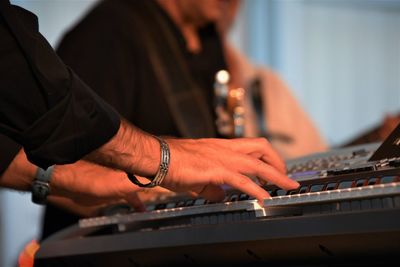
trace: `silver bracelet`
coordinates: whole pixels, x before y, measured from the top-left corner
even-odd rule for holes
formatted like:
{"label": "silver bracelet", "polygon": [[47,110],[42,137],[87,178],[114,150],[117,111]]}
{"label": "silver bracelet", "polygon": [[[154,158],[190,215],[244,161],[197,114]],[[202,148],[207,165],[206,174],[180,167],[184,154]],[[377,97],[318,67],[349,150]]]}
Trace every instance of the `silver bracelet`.
{"label": "silver bracelet", "polygon": [[160,137],[154,136],[159,142],[160,144],[161,156],[160,165],[158,170],[154,178],[148,178],[152,181],[151,182],[146,184],[141,183],[133,174],[129,173],[127,173],[129,180],[140,187],[152,188],[160,185],[166,176],[168,172],[170,160],[170,152],[168,144],[161,138]]}

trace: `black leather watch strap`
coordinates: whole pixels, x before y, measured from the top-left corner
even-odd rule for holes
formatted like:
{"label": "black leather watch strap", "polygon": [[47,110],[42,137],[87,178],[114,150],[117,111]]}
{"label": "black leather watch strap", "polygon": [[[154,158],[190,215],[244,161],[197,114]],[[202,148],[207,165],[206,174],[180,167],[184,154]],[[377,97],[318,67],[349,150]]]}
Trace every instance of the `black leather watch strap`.
{"label": "black leather watch strap", "polygon": [[50,181],[52,174],[54,166],[55,165],[51,166],[45,170],[39,167],[37,171],[35,180],[33,181],[32,188],[32,202],[38,204],[42,205],[46,204],[47,200],[47,197],[50,193]]}

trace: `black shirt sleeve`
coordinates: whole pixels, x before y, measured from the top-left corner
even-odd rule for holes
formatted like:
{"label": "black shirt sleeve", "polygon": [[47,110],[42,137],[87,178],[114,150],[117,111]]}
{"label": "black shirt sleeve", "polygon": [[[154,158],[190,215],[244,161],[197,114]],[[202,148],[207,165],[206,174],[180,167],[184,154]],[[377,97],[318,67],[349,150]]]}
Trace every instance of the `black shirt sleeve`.
{"label": "black shirt sleeve", "polygon": [[0,146],[1,150],[0,161],[0,175],[2,175],[4,171],[5,171],[21,148],[21,146],[6,136],[0,134]]}
{"label": "black shirt sleeve", "polygon": [[0,0],[0,116],[0,132],[6,135],[23,146],[29,160],[39,166],[46,168],[53,164],[61,164],[74,162],[108,141],[118,131],[120,120],[118,113],[92,91],[57,56],[51,47],[39,32],[36,16],[21,8],[10,5],[9,0]]}

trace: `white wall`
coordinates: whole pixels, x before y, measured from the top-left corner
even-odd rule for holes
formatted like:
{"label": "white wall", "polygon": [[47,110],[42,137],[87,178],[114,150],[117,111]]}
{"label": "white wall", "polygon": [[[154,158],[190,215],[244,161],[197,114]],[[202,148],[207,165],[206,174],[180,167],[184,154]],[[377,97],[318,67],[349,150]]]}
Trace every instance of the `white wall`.
{"label": "white wall", "polygon": [[239,28],[241,38],[237,36],[233,40],[240,41],[240,47],[257,63],[269,65],[281,74],[331,145],[341,144],[356,135],[380,122],[386,113],[400,112],[400,0],[254,0],[244,1],[244,10],[247,25],[243,28],[243,21]]}

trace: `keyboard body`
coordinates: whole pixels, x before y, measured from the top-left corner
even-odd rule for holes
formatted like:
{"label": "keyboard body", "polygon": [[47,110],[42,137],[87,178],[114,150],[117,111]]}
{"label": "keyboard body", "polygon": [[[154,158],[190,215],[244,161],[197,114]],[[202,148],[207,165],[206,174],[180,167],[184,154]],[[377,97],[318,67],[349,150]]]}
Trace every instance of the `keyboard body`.
{"label": "keyboard body", "polygon": [[128,210],[95,218],[83,219],[79,223],[52,236],[43,243],[36,256],[35,266],[212,266],[217,265],[226,266],[386,266],[400,255],[400,158],[393,157],[374,161],[367,161],[381,144],[368,144],[355,147],[334,150],[297,159],[287,162],[289,175],[301,183],[300,189],[288,192],[270,185],[265,186],[273,198],[265,200],[263,207],[245,194],[228,189],[226,199],[221,203],[210,203],[203,199],[193,199],[177,196],[149,203],[147,212],[137,213]]}

